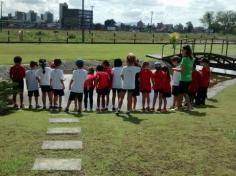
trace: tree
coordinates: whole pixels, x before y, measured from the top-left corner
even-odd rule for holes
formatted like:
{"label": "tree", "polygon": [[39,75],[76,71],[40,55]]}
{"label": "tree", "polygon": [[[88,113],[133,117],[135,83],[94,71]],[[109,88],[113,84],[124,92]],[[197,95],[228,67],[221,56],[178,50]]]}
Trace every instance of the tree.
{"label": "tree", "polygon": [[215,24],[215,19],[214,12],[210,11],[211,12],[207,12],[203,15],[202,19],[199,20],[203,23],[203,25],[207,26],[207,27],[209,31],[214,30],[213,27],[214,22]]}
{"label": "tree", "polygon": [[96,23],[95,25],[94,23],[94,29],[97,30],[103,30],[104,26],[100,23]]}
{"label": "tree", "polygon": [[183,32],[184,28],[184,27],[181,23],[174,26],[174,31],[179,32]]}
{"label": "tree", "polygon": [[186,23],[186,28],[187,32],[190,32],[188,33],[193,32],[194,27],[191,21],[190,21]]}
{"label": "tree", "polygon": [[216,20],[221,26],[224,33],[232,33],[234,30],[236,23],[236,12],[232,11],[229,11],[225,12],[221,11],[217,13]]}
{"label": "tree", "polygon": [[109,27],[115,27],[116,25],[116,23],[114,19],[109,19],[105,21],[104,24],[106,28]]}

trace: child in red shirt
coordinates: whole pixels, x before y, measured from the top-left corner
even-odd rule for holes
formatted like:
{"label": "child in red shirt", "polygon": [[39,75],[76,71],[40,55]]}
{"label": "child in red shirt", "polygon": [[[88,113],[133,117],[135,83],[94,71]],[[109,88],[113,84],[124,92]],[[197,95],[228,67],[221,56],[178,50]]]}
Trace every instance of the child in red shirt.
{"label": "child in red shirt", "polygon": [[102,111],[105,111],[106,109],[106,103],[105,98],[107,95],[109,90],[110,82],[110,77],[108,73],[106,72],[104,72],[103,67],[102,65],[98,65],[96,70],[97,72],[95,76],[95,84],[97,91],[97,111],[100,111],[100,103],[102,100]]}
{"label": "child in red shirt", "polygon": [[24,108],[23,101],[24,84],[24,79],[26,72],[25,68],[21,65],[22,59],[20,56],[16,56],[14,59],[14,63],[16,63],[10,69],[10,77],[13,82],[14,83],[15,83],[14,89],[16,90],[16,93],[13,94],[13,99],[14,107],[17,108],[18,108],[18,106],[16,102],[16,97],[18,92],[20,96],[20,108]]}
{"label": "child in red shirt", "polygon": [[162,99],[161,103],[161,107],[162,107],[162,102],[164,102],[164,106],[163,109],[161,109],[161,112],[167,112],[167,98],[170,98],[171,96],[171,79],[168,67],[166,66],[165,66],[162,68],[163,72],[162,82],[161,95]]}
{"label": "child in red shirt", "polygon": [[209,61],[206,59],[202,59],[201,63],[202,69],[203,70],[200,70],[201,79],[197,95],[196,101],[196,105],[205,105],[205,101],[207,97],[207,91],[209,86],[210,76],[209,65]]}
{"label": "child in red shirt", "polygon": [[152,81],[154,92],[153,105],[151,110],[155,111],[155,107],[157,99],[158,97],[159,99],[159,106],[158,111],[162,110],[161,109],[161,105],[160,103],[162,98],[161,95],[162,82],[163,78],[163,73],[162,69],[161,64],[160,62],[156,62],[155,65],[156,70],[153,74],[153,78]]}
{"label": "child in red shirt", "polygon": [[190,102],[193,104],[195,102],[197,94],[199,87],[201,77],[200,72],[196,70],[196,66],[194,63],[193,67],[192,76],[192,80],[191,84],[190,84],[188,89],[189,91]]}
{"label": "child in red shirt", "polygon": [[[105,97],[105,107],[106,105],[105,109],[107,112],[109,104],[110,100],[110,92],[112,88],[112,79],[111,80],[110,78],[109,85],[107,95]],[[109,76],[111,78],[112,78],[112,70],[110,67],[110,63],[106,60],[102,62],[104,63],[102,65],[105,73],[106,72]]]}
{"label": "child in red shirt", "polygon": [[[146,111],[144,110],[150,111],[150,101],[151,85],[152,77],[153,75],[149,67],[149,63],[148,62],[144,62],[142,66],[142,68],[139,75],[140,83],[140,90],[142,93],[142,103],[143,109],[141,110]],[[145,104],[147,103],[147,108],[145,108]]]}
{"label": "child in red shirt", "polygon": [[92,113],[93,109],[93,94],[95,86],[95,81],[94,68],[92,67],[91,66],[88,70],[87,80],[85,81],[84,86],[84,101],[85,111],[87,111],[88,98],[89,98],[90,104],[90,110]]}

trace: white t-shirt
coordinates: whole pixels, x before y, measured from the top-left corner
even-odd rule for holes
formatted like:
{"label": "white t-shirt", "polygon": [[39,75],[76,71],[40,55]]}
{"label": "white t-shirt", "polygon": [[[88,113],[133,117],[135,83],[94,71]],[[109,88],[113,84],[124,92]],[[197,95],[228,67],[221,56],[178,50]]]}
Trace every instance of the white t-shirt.
{"label": "white t-shirt", "polygon": [[141,68],[136,66],[126,66],[124,67],[123,67],[121,75],[123,75],[124,79],[123,77],[123,89],[128,90],[136,89],[135,88],[135,80],[136,74],[140,72]]}
{"label": "white t-shirt", "polygon": [[26,76],[25,78],[28,84],[27,87],[29,92],[30,91],[35,91],[39,89],[39,85],[37,80],[36,77],[36,70],[29,70],[26,72]]}
{"label": "white t-shirt", "polygon": [[124,88],[122,86],[122,80],[121,76],[122,70],[124,68],[120,67],[116,67],[112,69],[112,88],[116,89],[120,89]]}
{"label": "white t-shirt", "polygon": [[[175,86],[179,86],[181,78],[181,72],[177,71],[174,71],[173,74],[172,81],[172,85]],[[179,66],[175,67],[178,69],[181,69],[181,67]]]}
{"label": "white t-shirt", "polygon": [[52,69],[48,67],[45,67],[45,72],[44,74],[42,68],[38,69],[36,72],[36,78],[37,76],[40,80],[40,85],[43,86],[50,86],[50,81]]}
{"label": "white t-shirt", "polygon": [[62,81],[64,80],[64,75],[62,70],[60,69],[54,69],[53,71],[52,69],[51,76],[51,83],[52,89],[58,90],[62,90],[63,88],[63,86],[61,82]]}
{"label": "white t-shirt", "polygon": [[73,71],[73,75],[72,77],[73,83],[71,88],[71,92],[79,93],[83,93],[84,91],[84,83],[87,78],[87,74],[88,72],[86,70],[82,69],[78,69]]}

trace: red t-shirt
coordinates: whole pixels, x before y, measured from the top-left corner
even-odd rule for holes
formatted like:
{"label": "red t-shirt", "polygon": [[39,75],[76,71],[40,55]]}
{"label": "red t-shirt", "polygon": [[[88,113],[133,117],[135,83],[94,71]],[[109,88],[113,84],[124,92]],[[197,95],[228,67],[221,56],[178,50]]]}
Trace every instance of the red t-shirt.
{"label": "red t-shirt", "polygon": [[209,78],[210,80],[209,69],[207,67],[203,67],[201,71],[200,70],[201,76],[200,87],[207,88],[209,87]]}
{"label": "red t-shirt", "polygon": [[162,88],[161,88],[164,93],[171,93],[171,79],[169,75],[168,77],[168,74],[164,72],[163,71],[162,82]]}
{"label": "red t-shirt", "polygon": [[88,90],[96,88],[95,87],[95,82],[94,84],[95,79],[95,75],[93,74],[89,74],[88,73],[87,78],[84,84],[84,88],[88,89]]}
{"label": "red t-shirt", "polygon": [[189,91],[193,93],[196,93],[198,90],[200,84],[201,78],[200,72],[196,70],[195,69],[192,73],[192,81],[190,85],[189,86]]}
{"label": "red t-shirt", "polygon": [[24,79],[26,72],[25,68],[22,66],[18,64],[15,65],[10,68],[10,78],[14,81],[20,81]]}
{"label": "red t-shirt", "polygon": [[110,81],[110,77],[108,73],[106,72],[97,72],[95,76],[95,77],[97,81],[97,83],[96,88],[99,89],[108,89],[109,87]]}
{"label": "red t-shirt", "polygon": [[153,85],[154,83],[153,88],[155,90],[161,90],[162,87],[163,75],[164,74],[162,70],[156,70],[153,75],[153,81],[154,81]]}
{"label": "red t-shirt", "polygon": [[[104,72],[108,73],[109,77],[112,78],[112,69],[110,68],[104,68]],[[109,85],[110,90],[112,87],[112,82],[110,78]]]}
{"label": "red t-shirt", "polygon": [[140,74],[139,72],[140,84],[140,90],[143,91],[151,91],[151,82],[153,74],[152,73],[150,69],[141,69]]}

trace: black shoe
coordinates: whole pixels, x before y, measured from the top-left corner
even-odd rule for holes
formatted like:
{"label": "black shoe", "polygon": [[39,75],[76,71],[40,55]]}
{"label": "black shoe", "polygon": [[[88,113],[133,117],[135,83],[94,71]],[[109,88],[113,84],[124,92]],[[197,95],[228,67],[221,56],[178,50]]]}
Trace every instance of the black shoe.
{"label": "black shoe", "polygon": [[31,105],[29,105],[29,109],[32,109],[34,107]]}
{"label": "black shoe", "polygon": [[64,112],[68,113],[69,111],[69,109],[65,109]]}
{"label": "black shoe", "polygon": [[43,110],[46,110],[46,106],[45,107],[44,105]]}
{"label": "black shoe", "polygon": [[114,113],[116,110],[116,108],[113,107],[112,110]]}

